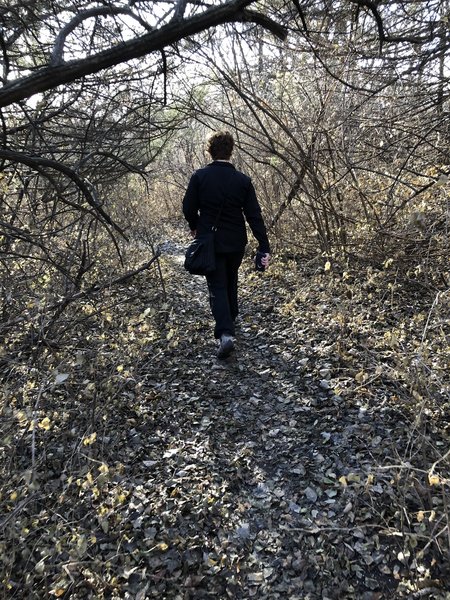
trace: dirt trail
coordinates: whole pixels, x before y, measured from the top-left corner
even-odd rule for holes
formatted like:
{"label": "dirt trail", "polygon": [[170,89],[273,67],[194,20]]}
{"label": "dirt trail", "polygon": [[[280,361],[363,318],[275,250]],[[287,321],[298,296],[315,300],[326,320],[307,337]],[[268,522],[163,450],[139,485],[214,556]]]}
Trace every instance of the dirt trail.
{"label": "dirt trail", "polygon": [[396,412],[382,406],[369,409],[355,399],[345,400],[329,389],[327,375],[332,365],[321,359],[321,352],[331,341],[321,339],[321,324],[309,322],[306,312],[294,321],[282,313],[290,293],[275,277],[252,274],[248,266],[241,269],[241,306],[236,353],[226,361],[217,361],[204,279],[187,275],[181,269],[181,247],[170,245],[164,249],[175,267],[168,284],[170,312],[167,324],[169,343],[165,349],[142,364],[144,396],[152,413],[152,432],[147,425],[135,433],[145,474],[141,472],[143,505],[148,506],[138,528],[155,540],[144,571],[134,590],[143,597],[181,598],[354,599],[372,600],[404,596],[397,588],[402,577],[409,578],[409,572],[398,558],[404,549],[404,539],[389,529],[390,476],[375,472],[386,456],[400,449],[391,447],[398,431],[406,429]]}

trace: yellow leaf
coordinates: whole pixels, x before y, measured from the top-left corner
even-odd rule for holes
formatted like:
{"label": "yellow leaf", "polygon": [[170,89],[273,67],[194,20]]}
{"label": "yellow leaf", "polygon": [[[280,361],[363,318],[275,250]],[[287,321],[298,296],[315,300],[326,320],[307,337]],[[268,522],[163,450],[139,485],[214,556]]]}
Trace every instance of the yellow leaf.
{"label": "yellow leaf", "polygon": [[109,466],[104,463],[102,463],[98,469],[102,474],[108,474],[109,472]]}
{"label": "yellow leaf", "polygon": [[17,498],[18,497],[18,493],[15,491],[10,494],[10,500],[14,502]]}
{"label": "yellow leaf", "polygon": [[359,383],[363,383],[366,379],[366,373],[362,370],[355,375],[355,380]]}
{"label": "yellow leaf", "polygon": [[424,511],[420,511],[417,513],[417,517],[416,517],[418,522],[422,522],[424,520],[425,516],[425,515]]}
{"label": "yellow leaf", "polygon": [[54,596],[59,597],[60,597],[65,594],[66,590],[66,588],[57,588],[52,592]]}
{"label": "yellow leaf", "polygon": [[430,486],[437,485],[441,484],[440,483],[440,479],[438,475],[431,473],[428,474],[428,479]]}
{"label": "yellow leaf", "polygon": [[360,476],[354,473],[349,473],[347,476],[347,480],[350,482],[354,482],[359,483],[360,481]]}
{"label": "yellow leaf", "polygon": [[47,417],[46,417],[41,421],[38,423],[39,428],[43,429],[47,431],[49,430],[51,426],[51,422],[49,418]]}
{"label": "yellow leaf", "polygon": [[117,370],[119,373],[123,371],[124,369],[124,365],[119,365],[118,367],[117,365]]}
{"label": "yellow leaf", "polygon": [[347,487],[348,483],[347,485],[347,480],[345,476],[342,476],[339,478],[339,482],[345,487]]}
{"label": "yellow leaf", "polygon": [[18,411],[15,415],[19,422],[19,424],[23,426],[24,425],[28,422],[28,419],[24,411]]}
{"label": "yellow leaf", "polygon": [[98,433],[94,432],[89,436],[84,438],[83,441],[83,445],[88,446],[88,445],[92,445],[96,440],[97,436],[97,434]]}
{"label": "yellow leaf", "polygon": [[162,551],[166,551],[169,547],[167,543],[163,542],[162,542],[157,545],[157,548]]}
{"label": "yellow leaf", "polygon": [[325,272],[329,272],[331,269],[331,263],[330,261],[326,261],[325,265],[324,266],[324,270]]}

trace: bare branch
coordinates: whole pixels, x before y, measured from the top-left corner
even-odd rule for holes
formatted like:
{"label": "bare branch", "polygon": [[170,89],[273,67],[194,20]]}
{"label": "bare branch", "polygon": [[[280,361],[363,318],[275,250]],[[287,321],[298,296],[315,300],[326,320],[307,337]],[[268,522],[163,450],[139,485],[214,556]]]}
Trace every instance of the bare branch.
{"label": "bare branch", "polygon": [[[81,298],[85,298],[93,294],[96,294],[106,289],[110,289],[115,285],[122,284],[131,279],[138,274],[150,268],[156,260],[158,265],[161,253],[158,248],[151,260],[146,262],[139,267],[120,276],[112,281],[108,281],[101,284],[97,282],[87,289],[68,296],[59,302],[50,307],[48,311],[56,311],[52,317],[52,321],[56,320],[64,311],[68,305]],[[47,326],[50,327],[51,323]]]}
{"label": "bare branch", "polygon": [[286,39],[287,35],[286,29],[272,19],[261,13],[255,11],[247,10],[242,11],[243,17],[239,21],[256,23],[271,32],[275,36],[284,41]]}
{"label": "bare branch", "polygon": [[35,168],[40,166],[49,167],[62,173],[75,183],[83,194],[89,204],[101,217],[105,222],[111,226],[126,239],[125,233],[111,218],[96,201],[93,194],[85,180],[80,177],[75,171],[59,162],[49,159],[0,148],[0,158],[19,163],[24,164],[32,168]]}
{"label": "bare branch", "polygon": [[384,42],[395,43],[403,43],[422,44],[431,41],[433,38],[433,25],[429,23],[429,33],[422,35],[407,35],[391,36],[386,33],[381,15],[378,11],[378,3],[371,0],[350,0],[359,7],[365,7],[371,12],[375,20],[377,26],[380,46],[380,55],[382,50],[382,46]]}
{"label": "bare branch", "polygon": [[184,16],[184,15],[187,5],[188,0],[178,0],[174,13],[172,20],[175,21],[181,20]]}
{"label": "bare branch", "polygon": [[302,9],[298,0],[293,0],[293,4],[294,4],[297,10],[303,25],[306,35],[309,35],[309,33],[306,21],[303,10]]}
{"label": "bare branch", "polygon": [[379,41],[379,51],[381,55],[382,49],[382,45],[386,38],[384,30],[384,27],[382,19],[377,9],[377,4],[369,0],[352,0],[352,2],[357,4],[358,6],[362,6],[369,9],[373,16],[375,20],[378,29]]}
{"label": "bare branch", "polygon": [[130,10],[122,7],[104,6],[106,7],[99,7],[84,11],[76,15],[60,32],[56,38],[50,61],[50,66],[55,66],[63,62],[63,53],[65,41],[68,35],[74,31],[79,24],[88,19],[93,17],[122,14],[126,15],[138,21],[145,29],[149,30],[153,29],[148,24]]}
{"label": "bare branch", "polygon": [[286,32],[272,20],[259,13],[243,10],[256,0],[234,0],[218,7],[212,7],[200,14],[181,21],[171,22],[157,30],[152,31],[144,35],[125,42],[89,57],[68,62],[63,65],[49,66],[40,69],[32,75],[10,82],[0,90],[0,107],[4,107],[33,95],[76,80],[84,76],[98,72],[104,69],[127,61],[134,58],[138,58],[155,51],[162,50],[167,46],[212,27],[231,22],[256,22],[279,36],[286,36]]}

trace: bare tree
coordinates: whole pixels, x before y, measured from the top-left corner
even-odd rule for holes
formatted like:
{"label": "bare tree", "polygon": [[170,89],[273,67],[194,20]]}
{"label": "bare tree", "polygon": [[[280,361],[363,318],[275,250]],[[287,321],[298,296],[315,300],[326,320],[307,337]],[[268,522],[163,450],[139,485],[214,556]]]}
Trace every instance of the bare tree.
{"label": "bare tree", "polygon": [[[380,52],[378,23],[372,14],[353,14],[345,3],[334,5],[335,11],[323,11],[316,2],[308,20],[308,32],[300,31],[284,45],[273,44],[270,51],[241,36],[228,43],[226,58],[217,43],[207,54],[197,47],[196,59],[210,70],[203,83],[204,95],[197,90],[189,94],[187,85],[180,100],[205,127],[229,126],[237,132],[242,159],[248,157],[246,169],[253,172],[271,225],[284,251],[309,255],[324,254],[337,260],[371,260],[379,265],[391,256],[408,267],[418,263],[422,252],[435,257],[442,266],[445,253],[445,203],[441,184],[448,176],[448,85],[441,59],[448,47],[448,36],[443,44],[437,3],[418,4],[408,15],[394,10],[383,15],[384,38]],[[419,49],[415,46],[420,32],[431,32]],[[409,35],[396,35],[403,26]]]}

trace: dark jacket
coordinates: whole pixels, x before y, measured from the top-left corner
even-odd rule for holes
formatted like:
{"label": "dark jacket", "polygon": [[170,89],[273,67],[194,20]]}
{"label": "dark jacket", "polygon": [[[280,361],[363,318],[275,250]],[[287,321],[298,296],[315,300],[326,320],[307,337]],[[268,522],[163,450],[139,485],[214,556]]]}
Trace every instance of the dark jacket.
{"label": "dark jacket", "polygon": [[271,252],[265,226],[254,188],[250,178],[237,170],[231,163],[215,161],[205,167],[198,170],[192,175],[183,201],[183,212],[191,230],[197,230],[197,236],[210,231],[219,213],[221,204],[225,201],[215,235],[215,251],[222,253],[243,251],[248,240],[245,225],[246,220],[259,244],[259,251],[264,252]]}

